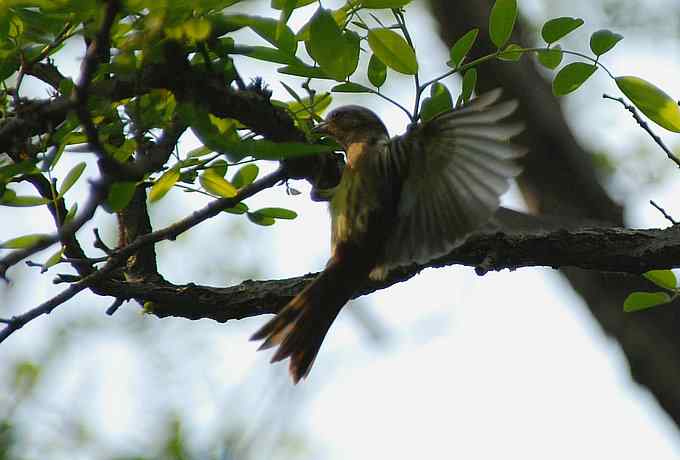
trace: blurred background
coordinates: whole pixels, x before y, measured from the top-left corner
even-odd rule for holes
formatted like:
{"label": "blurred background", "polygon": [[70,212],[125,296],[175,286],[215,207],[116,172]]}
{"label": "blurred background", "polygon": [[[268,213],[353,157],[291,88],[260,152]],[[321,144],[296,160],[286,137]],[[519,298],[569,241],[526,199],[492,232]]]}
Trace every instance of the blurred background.
{"label": "blurred background", "polygon": [[[469,266],[424,271],[412,280],[352,302],[333,326],[308,381],[293,387],[284,364],[269,366],[269,356],[247,339],[268,318],[262,317],[224,323],[143,316],[137,304],[125,304],[112,318],[103,314],[111,301],[86,292],[17,332],[0,346],[0,459],[216,459],[467,458],[680,458],[678,415],[668,389],[680,388],[673,366],[660,366],[653,342],[631,332],[640,324],[667,323],[670,329],[648,334],[656,340],[674,336],[675,306],[667,307],[661,318],[622,314],[621,300],[636,282],[610,275],[536,268],[477,276]],[[503,200],[508,207],[580,218],[591,218],[638,227],[665,227],[669,223],[647,202],[652,198],[676,218],[680,216],[677,170],[618,104],[600,99],[603,92],[617,96],[615,86],[600,71],[577,92],[557,102],[548,93],[549,74],[524,56],[522,64],[502,63],[480,69],[480,89],[501,85],[521,102],[529,130],[524,141],[533,148],[525,177]],[[290,184],[304,193],[291,197],[279,186],[248,201],[254,205],[281,206],[297,211],[299,219],[261,228],[236,215],[212,219],[174,241],[158,244],[159,270],[171,282],[228,286],[245,280],[290,277],[321,269],[328,254],[330,233],[325,205],[309,201],[305,183]],[[597,29],[610,28],[626,38],[602,60],[617,75],[635,75],[649,80],[675,96],[680,95],[680,13],[675,0],[520,0],[521,30],[518,39],[529,45],[538,44],[542,22],[558,16],[584,17],[586,24],[562,42],[563,48],[587,52],[589,35]],[[406,18],[416,43],[423,80],[445,72],[449,44],[471,28],[484,24],[488,3],[414,0],[407,8]],[[0,317],[23,312],[58,292],[51,275],[21,266],[10,271],[12,283],[0,285]],[[43,208],[3,208],[0,241],[52,225]],[[178,190],[151,208],[153,227],[165,226],[204,204],[202,198]],[[377,98],[336,94],[333,104],[361,103],[379,112],[393,135],[403,131],[407,121],[397,110]],[[288,99],[275,68],[244,58],[236,61],[244,80],[262,76],[279,99]],[[115,218],[102,212],[80,236],[85,248],[92,242],[91,228],[97,227],[112,246],[116,240]],[[56,61],[65,74],[76,76],[85,48],[75,40]],[[412,80],[391,74],[385,92],[409,107],[412,103]],[[252,1],[237,6],[236,11],[276,17],[266,1]],[[304,23],[317,5],[298,9],[290,22],[294,30]],[[47,90],[34,82],[25,85],[25,96],[45,98]],[[89,155],[74,152],[59,165],[65,171]],[[182,139],[181,150],[195,148],[199,143],[189,135]],[[445,82],[455,95],[461,83],[451,78]],[[678,136],[663,138],[677,153]],[[84,198],[85,189],[72,192],[71,199]],[[243,30],[241,38],[258,41],[258,37]],[[299,86],[302,80],[287,76],[286,83]],[[341,2],[323,1],[324,7],[339,7]]]}

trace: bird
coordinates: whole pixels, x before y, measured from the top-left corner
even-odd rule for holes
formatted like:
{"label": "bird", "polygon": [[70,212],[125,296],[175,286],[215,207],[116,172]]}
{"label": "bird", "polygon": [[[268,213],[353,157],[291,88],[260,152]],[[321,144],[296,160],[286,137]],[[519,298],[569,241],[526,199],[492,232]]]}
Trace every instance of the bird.
{"label": "bird", "polygon": [[289,371],[294,384],[307,377],[330,327],[343,307],[369,279],[383,280],[393,268],[415,263],[423,264],[448,253],[488,220],[500,206],[500,198],[510,186],[510,180],[522,171],[517,159],[526,154],[526,148],[508,141],[524,129],[523,123],[503,121],[517,110],[518,103],[514,100],[500,101],[502,89],[498,88],[482,94],[455,109],[441,113],[428,120],[410,124],[403,135],[390,138],[385,125],[375,113],[361,106],[348,105],[333,109],[313,131],[335,139],[345,152],[346,162],[339,184],[332,191],[329,206],[331,218],[331,255],[323,271],[250,338],[254,341],[263,341],[259,350],[278,347],[271,359],[272,363],[290,358]]}

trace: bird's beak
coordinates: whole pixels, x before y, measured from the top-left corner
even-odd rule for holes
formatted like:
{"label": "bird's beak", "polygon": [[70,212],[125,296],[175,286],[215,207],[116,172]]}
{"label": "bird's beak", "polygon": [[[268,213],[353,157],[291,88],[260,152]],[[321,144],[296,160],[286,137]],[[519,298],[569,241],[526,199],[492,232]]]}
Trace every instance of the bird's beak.
{"label": "bird's beak", "polygon": [[323,134],[327,135],[330,134],[329,127],[329,123],[324,121],[318,124],[312,128],[312,133],[319,134]]}

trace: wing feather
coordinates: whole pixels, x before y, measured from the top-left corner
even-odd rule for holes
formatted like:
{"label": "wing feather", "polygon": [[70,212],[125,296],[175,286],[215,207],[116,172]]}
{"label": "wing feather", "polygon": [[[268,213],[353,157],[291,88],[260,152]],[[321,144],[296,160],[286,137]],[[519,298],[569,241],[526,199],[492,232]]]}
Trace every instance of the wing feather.
{"label": "wing feather", "polygon": [[411,127],[406,134],[393,138],[384,158],[379,160],[385,173],[403,179],[398,210],[398,220],[387,241],[383,257],[371,276],[377,278],[383,277],[390,268],[415,262],[424,263],[449,252],[464,241],[468,234],[487,221],[500,205],[500,197],[510,186],[509,180],[521,173],[521,168],[513,161],[526,153],[526,148],[510,144],[507,140],[523,131],[523,123],[502,122],[517,109],[517,101],[498,102],[502,91],[497,89],[481,95],[459,109],[439,115],[426,123]]}

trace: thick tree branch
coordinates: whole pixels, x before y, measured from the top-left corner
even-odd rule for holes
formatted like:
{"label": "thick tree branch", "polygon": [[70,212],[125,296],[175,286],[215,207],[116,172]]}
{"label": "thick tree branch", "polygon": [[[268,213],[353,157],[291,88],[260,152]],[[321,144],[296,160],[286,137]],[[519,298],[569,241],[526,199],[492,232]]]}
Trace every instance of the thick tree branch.
{"label": "thick tree branch", "polygon": [[[408,280],[426,268],[460,264],[474,267],[481,275],[491,270],[514,269],[533,266],[546,266],[557,268],[568,266],[608,272],[638,274],[648,270],[680,266],[680,227],[676,226],[663,230],[634,230],[622,228],[598,228],[592,227],[569,230],[565,229],[530,233],[505,233],[492,229],[472,235],[467,242],[446,256],[426,264],[407,267],[391,272],[387,280],[379,282],[367,281],[366,285],[356,293],[355,298]],[[278,311],[317,274],[313,273],[283,280],[246,281],[239,285],[225,288],[194,285],[175,285],[164,280],[132,282],[108,281],[96,286],[96,293],[151,303],[150,311],[159,317],[174,316],[192,319],[209,318],[221,322]]]}
{"label": "thick tree branch", "polygon": [[[117,213],[119,240],[118,247],[124,247],[131,243],[140,236],[151,233],[152,229],[147,204],[146,184],[140,183],[136,188],[133,198],[127,206]],[[187,127],[181,120],[175,118],[165,130],[158,141],[149,146],[138,149],[135,160],[132,166],[139,171],[150,172],[159,170],[165,165]],[[141,279],[158,278],[157,263],[154,243],[142,247],[137,253],[127,259],[125,274],[126,279]]]}

